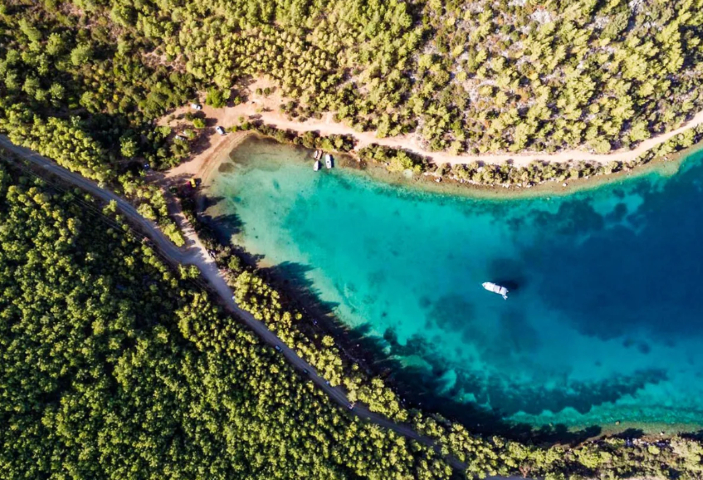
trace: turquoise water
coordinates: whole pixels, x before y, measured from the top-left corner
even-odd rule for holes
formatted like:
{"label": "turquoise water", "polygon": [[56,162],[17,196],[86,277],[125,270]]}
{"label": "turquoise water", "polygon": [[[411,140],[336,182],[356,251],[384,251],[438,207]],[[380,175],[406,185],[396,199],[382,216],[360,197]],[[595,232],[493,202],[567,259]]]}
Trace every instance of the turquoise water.
{"label": "turquoise water", "polygon": [[[216,200],[207,213],[236,233],[233,240],[268,263],[303,273],[320,301],[330,306],[343,322],[373,338],[386,355],[394,377],[416,402],[466,421],[564,425],[574,428],[623,422],[685,424],[703,424],[703,250],[703,194],[701,154],[687,161],[679,173],[667,179],[655,173],[563,197],[499,200],[483,200],[427,193],[378,183],[362,173],[341,169],[313,173],[308,151],[251,138],[235,151],[207,191]],[[511,290],[507,301],[481,287],[486,280],[504,284]]]}

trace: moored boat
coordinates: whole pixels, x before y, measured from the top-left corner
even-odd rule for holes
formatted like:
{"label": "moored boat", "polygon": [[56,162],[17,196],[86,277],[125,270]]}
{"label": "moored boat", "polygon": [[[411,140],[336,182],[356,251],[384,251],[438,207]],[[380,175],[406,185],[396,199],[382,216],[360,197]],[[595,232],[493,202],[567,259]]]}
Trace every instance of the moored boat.
{"label": "moored boat", "polygon": [[333,168],[333,158],[330,154],[326,154],[325,157],[325,158],[326,167],[329,169]]}
{"label": "moored boat", "polygon": [[322,151],[320,150],[315,150],[314,157],[315,161],[316,160],[320,159],[322,155]]}
{"label": "moored boat", "polygon": [[321,162],[318,160],[317,159],[314,163],[314,171],[319,171],[321,167]]}
{"label": "moored boat", "polygon": [[483,288],[489,291],[500,295],[506,300],[507,300],[507,296],[508,290],[506,287],[498,285],[494,283],[490,282],[486,282],[482,284]]}

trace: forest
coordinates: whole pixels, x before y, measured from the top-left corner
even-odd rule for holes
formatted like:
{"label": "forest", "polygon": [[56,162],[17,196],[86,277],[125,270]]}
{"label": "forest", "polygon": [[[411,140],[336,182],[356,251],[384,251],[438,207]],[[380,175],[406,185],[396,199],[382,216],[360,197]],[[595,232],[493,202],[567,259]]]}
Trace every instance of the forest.
{"label": "forest", "polygon": [[[159,189],[147,180],[150,170],[173,167],[189,155],[189,144],[156,122],[167,113],[205,93],[213,106],[242,101],[249,81],[266,75],[296,104],[284,106],[289,115],[302,118],[332,111],[337,121],[384,136],[418,132],[429,149],[476,152],[586,148],[598,153],[629,146],[677,126],[699,108],[702,1],[658,2],[653,0],[563,1],[350,0],[233,0],[226,2],[123,0],[0,0],[0,130],[16,144],[27,146],[131,199],[145,217],[156,220],[177,245],[183,242]],[[360,420],[335,407],[302,376],[219,307],[195,281],[196,271],[168,266],[107,206],[105,210],[80,191],[56,187],[4,166],[0,170],[0,404],[0,465],[5,478],[448,478],[451,470],[435,451]],[[473,435],[458,424],[401,406],[391,388],[346,364],[331,338],[310,338],[283,296],[224,249],[219,261],[230,269],[237,299],[335,383],[344,385],[358,400],[436,440],[442,451],[466,463],[468,476],[523,474],[553,479],[643,476],[689,479],[701,477],[703,448],[694,437],[633,443],[617,437],[578,445],[535,445]],[[487,184],[538,178],[537,166],[524,172],[467,166],[445,174]],[[427,169],[421,159],[372,147],[366,156],[393,169]],[[350,139],[301,137],[301,144],[348,150]],[[694,140],[687,137],[661,147],[660,155]]]}
{"label": "forest", "polygon": [[[0,127],[16,142],[43,148],[64,164],[94,178],[121,183],[137,200],[149,204],[156,193],[139,183],[141,163],[164,169],[188,155],[188,143],[175,141],[169,129],[154,124],[165,113],[207,91],[206,101],[216,107],[243,101],[249,81],[269,77],[291,102],[280,107],[286,114],[302,119],[328,112],[358,130],[374,130],[379,137],[415,132],[428,149],[472,153],[527,150],[551,152],[566,148],[580,148],[599,153],[633,146],[645,139],[678,126],[700,109],[702,0],[687,0],[673,3],[651,0],[507,1],[412,0],[408,1],[235,0],[228,2],[188,2],[139,0],[3,0],[0,4]],[[157,198],[153,215],[161,218]]]}
{"label": "forest", "polygon": [[192,279],[195,273],[186,267],[175,272],[117,216],[109,204],[103,211],[90,197],[75,189],[51,187],[31,176],[20,175],[3,166],[0,170],[0,347],[0,464],[3,478],[262,478],[340,478],[433,479],[448,478],[450,470],[434,451],[350,415],[335,406],[299,372],[290,367],[278,353],[222,311]]}
{"label": "forest", "polygon": [[[331,403],[312,382],[217,305],[199,284],[197,268],[169,265],[117,213],[113,204],[101,205],[84,192],[53,181],[45,182],[0,160],[0,425],[0,462],[3,478],[135,478],[292,478],[449,479],[452,472],[441,456],[450,455],[466,465],[465,476],[520,475],[558,479],[650,477],[692,480],[703,474],[703,446],[695,437],[674,437],[661,440],[610,438],[573,445],[535,445],[507,439],[474,435],[458,424],[414,410],[388,412],[391,417],[409,422],[419,433],[436,440],[440,452],[359,419]],[[305,346],[298,314],[288,309],[289,301],[239,261],[230,249],[210,244],[235,275],[235,292],[243,307],[255,313],[286,340],[308,350],[308,356],[332,359],[335,351],[324,352],[327,340]],[[350,374],[344,368],[324,373],[335,382]],[[362,383],[357,394],[375,396]]]}
{"label": "forest", "polygon": [[[157,221],[177,244],[183,240],[167,214],[161,192],[147,180],[150,171],[172,167],[189,156],[190,147],[205,121],[190,115],[194,127],[184,139],[156,122],[170,111],[207,92],[204,102],[219,107],[244,101],[250,81],[266,76],[290,102],[281,105],[281,112],[301,120],[332,111],[335,119],[360,131],[371,130],[381,137],[415,132],[426,149],[476,153],[526,150],[552,152],[571,147],[599,153],[633,146],[643,140],[676,127],[700,109],[702,0],[688,0],[674,4],[649,0],[581,0],[577,2],[415,0],[410,2],[289,0],[239,0],[219,3],[113,0],[1,0],[0,5],[0,130],[16,143],[31,148],[88,177],[104,183],[134,201],[145,215]],[[476,185],[528,185],[551,179],[560,181],[628,169],[634,165],[551,165],[536,163],[527,167],[460,165],[450,169],[379,148],[362,152],[362,157],[387,164],[391,170],[409,168]]]}

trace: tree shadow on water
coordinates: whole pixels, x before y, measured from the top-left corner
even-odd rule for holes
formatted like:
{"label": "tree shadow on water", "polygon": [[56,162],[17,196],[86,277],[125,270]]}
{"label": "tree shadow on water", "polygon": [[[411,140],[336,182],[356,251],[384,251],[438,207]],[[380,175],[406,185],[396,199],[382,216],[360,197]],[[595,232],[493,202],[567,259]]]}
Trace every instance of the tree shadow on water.
{"label": "tree shadow on water", "polygon": [[[373,334],[369,323],[347,330],[344,341],[354,344],[355,351],[361,354],[369,372],[379,376],[396,391],[407,408],[416,408],[428,412],[435,412],[451,420],[460,422],[473,433],[487,436],[498,435],[513,439],[549,445],[556,444],[576,444],[600,434],[602,428],[596,425],[576,431],[570,431],[565,425],[557,424],[537,428],[530,424],[507,421],[504,412],[497,409],[488,409],[473,403],[457,401],[454,397],[461,392],[447,389],[446,375],[450,370],[436,361],[429,368],[400,360],[405,356],[421,353],[424,360],[430,352],[419,352],[423,347],[423,340],[410,338],[404,346],[399,343],[396,332],[392,329],[387,329],[382,338]],[[471,390],[471,380],[475,382],[476,391],[480,389],[480,378],[463,378],[461,389]]]}
{"label": "tree shadow on water", "polygon": [[260,273],[279,287],[286,292],[286,296],[290,298],[295,303],[298,308],[314,315],[313,316],[331,318],[334,314],[334,310],[339,304],[335,302],[325,302],[320,299],[320,291],[315,287],[313,282],[307,275],[312,269],[312,267],[299,263],[293,262],[284,262],[275,266],[260,269]]}
{"label": "tree shadow on water", "polygon": [[[600,404],[613,401],[657,380],[657,374],[645,372],[638,378],[602,382],[594,385],[575,385],[576,394],[565,393],[566,389],[551,390],[539,385],[524,386],[511,382],[509,378],[493,378],[488,374],[448,363],[442,354],[440,345],[428,338],[413,336],[400,343],[395,331],[388,329],[380,336],[370,322],[350,329],[335,316],[336,303],[323,301],[310,276],[312,267],[294,262],[285,262],[279,265],[260,269],[260,275],[285,296],[283,303],[304,314],[302,330],[316,334],[333,334],[346,354],[370,374],[378,375],[398,392],[407,407],[440,414],[446,418],[461,422],[473,433],[487,435],[501,435],[505,437],[544,444],[566,443],[573,444],[601,434],[601,428],[595,425],[574,432],[561,424],[536,427],[529,424],[510,421],[510,417],[519,412],[538,415],[545,409],[557,412],[569,407],[583,413]],[[471,305],[459,297],[444,297],[426,305],[433,327],[459,332],[473,343],[480,332],[478,321]],[[520,315],[508,312],[501,320],[501,329],[515,333],[519,338],[503,336],[501,343],[509,341],[519,360],[536,348],[527,325]],[[229,223],[229,232],[241,227],[241,222],[236,215],[206,219],[220,227],[213,230],[221,233],[223,224]],[[483,354],[502,354],[499,348],[492,352],[487,349]],[[483,405],[498,406],[489,409]],[[214,197],[213,202],[222,201]]]}
{"label": "tree shadow on water", "polygon": [[197,200],[197,214],[201,223],[207,226],[218,241],[224,245],[228,245],[232,236],[241,233],[244,224],[239,215],[235,212],[229,212],[225,214],[213,215],[207,212],[210,208],[216,206],[226,199],[223,197],[214,197],[202,195]]}
{"label": "tree shadow on water", "polygon": [[[558,412],[570,407],[583,415],[596,406],[616,401],[623,396],[631,395],[648,384],[656,384],[667,376],[660,370],[645,370],[629,376],[618,376],[588,383],[570,382],[559,388],[548,388],[541,384],[525,385],[511,382],[509,377],[503,378],[468,370],[463,370],[445,360],[433,347],[433,341],[420,337],[410,337],[402,344],[393,328],[386,330],[382,337],[373,335],[369,324],[348,331],[347,338],[363,348],[364,354],[371,371],[379,375],[399,394],[407,407],[440,414],[444,417],[464,424],[471,432],[484,435],[499,435],[514,439],[547,445],[558,444],[576,444],[601,435],[602,429],[598,424],[578,429],[569,428],[563,424],[536,425],[512,421],[510,418],[519,413],[539,415],[545,410]],[[634,438],[636,433],[630,430],[628,438]]]}
{"label": "tree shadow on water", "polygon": [[645,434],[643,430],[635,428],[629,428],[613,436],[617,438],[628,439],[637,439],[642,438]]}
{"label": "tree shadow on water", "polygon": [[216,224],[222,226],[223,232],[219,234],[227,237],[227,241],[229,241],[229,237],[241,233],[244,225],[239,215],[235,213],[229,213],[227,214],[218,215],[213,217],[208,215],[202,215],[202,218],[207,222]]}
{"label": "tree shadow on water", "polygon": [[[368,373],[379,376],[398,393],[406,408],[419,408],[426,412],[436,412],[448,419],[462,423],[473,433],[484,435],[500,435],[508,438],[547,445],[558,444],[576,444],[602,434],[601,426],[595,425],[573,431],[563,424],[537,426],[513,421],[511,417],[518,413],[539,415],[546,409],[557,413],[569,407],[581,413],[587,413],[595,406],[614,401],[625,395],[632,394],[647,384],[661,381],[665,376],[661,371],[644,371],[632,376],[609,378],[599,382],[584,384],[570,382],[558,388],[551,388],[538,384],[525,385],[513,382],[509,376],[498,376],[447,362],[435,341],[422,336],[412,336],[401,343],[394,329],[388,329],[380,335],[370,322],[351,328],[339,320],[333,313],[338,304],[320,301],[320,294],[309,277],[312,267],[294,262],[287,262],[277,266],[263,269],[262,274],[291,301],[291,305],[306,315],[302,328],[318,334],[332,333],[346,355]],[[520,340],[516,355],[529,355],[534,347],[533,342]],[[520,317],[510,316],[502,321],[510,331],[524,322]],[[466,314],[472,312],[462,303],[454,302]],[[444,315],[457,310],[450,308],[438,310]],[[493,356],[499,349],[487,349],[485,353]],[[521,331],[520,337],[529,337],[526,331]]]}

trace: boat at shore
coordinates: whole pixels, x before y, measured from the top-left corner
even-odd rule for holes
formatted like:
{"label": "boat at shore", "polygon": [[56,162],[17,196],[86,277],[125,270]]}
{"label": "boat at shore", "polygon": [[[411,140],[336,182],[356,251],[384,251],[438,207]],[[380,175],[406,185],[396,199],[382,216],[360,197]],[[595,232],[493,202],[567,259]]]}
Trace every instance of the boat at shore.
{"label": "boat at shore", "polygon": [[333,158],[330,154],[326,154],[325,157],[326,168],[330,169],[333,168]]}
{"label": "boat at shore", "polygon": [[321,162],[318,160],[317,159],[314,163],[314,171],[319,171],[321,167]]}
{"label": "boat at shore", "polygon": [[322,156],[322,151],[320,150],[315,150],[314,157],[315,160],[319,160]]}
{"label": "boat at shore", "polygon": [[494,283],[490,282],[484,282],[482,285],[484,289],[488,290],[489,291],[500,295],[506,300],[507,300],[507,296],[508,290],[506,287],[498,285]]}

